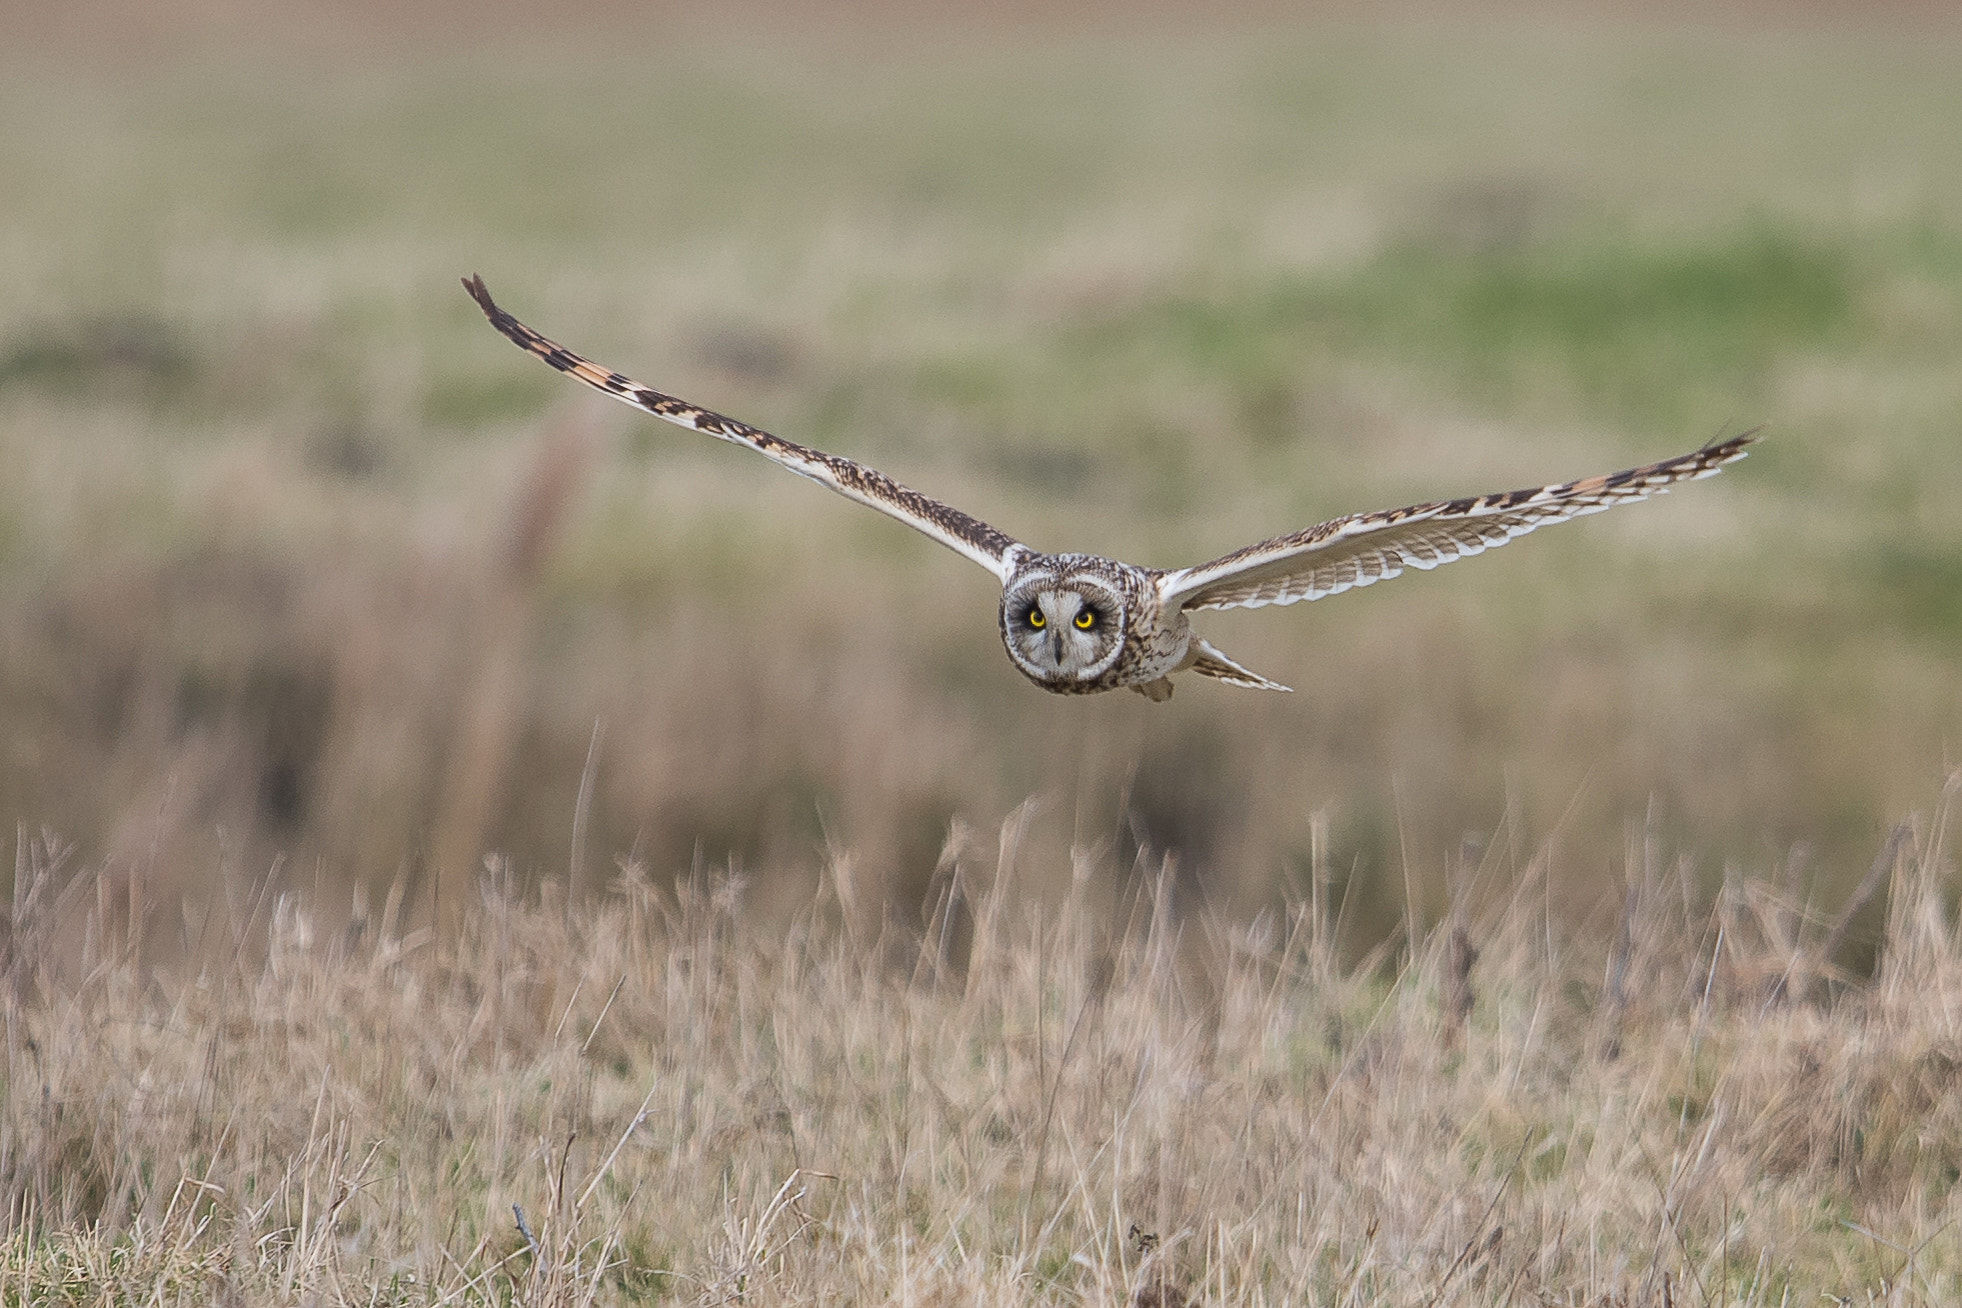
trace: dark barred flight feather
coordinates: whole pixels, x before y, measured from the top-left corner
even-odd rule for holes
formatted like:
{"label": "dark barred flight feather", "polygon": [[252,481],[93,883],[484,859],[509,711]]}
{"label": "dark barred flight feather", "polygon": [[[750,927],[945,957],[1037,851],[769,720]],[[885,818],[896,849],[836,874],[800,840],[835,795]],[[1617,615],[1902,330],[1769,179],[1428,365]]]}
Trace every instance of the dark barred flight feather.
{"label": "dark barred flight feather", "polygon": [[853,461],[814,450],[650,388],[588,360],[534,331],[495,304],[480,276],[462,282],[497,330],[553,367],[636,408],[673,423],[759,452],[793,471],[859,502],[892,515],[1003,577],[1006,559],[1019,543],[992,527]]}

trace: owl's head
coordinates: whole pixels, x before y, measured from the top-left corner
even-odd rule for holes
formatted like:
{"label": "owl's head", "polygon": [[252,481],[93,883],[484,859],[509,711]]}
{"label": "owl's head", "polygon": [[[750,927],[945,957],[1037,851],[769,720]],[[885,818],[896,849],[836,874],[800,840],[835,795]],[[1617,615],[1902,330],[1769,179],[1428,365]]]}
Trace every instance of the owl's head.
{"label": "owl's head", "polygon": [[1024,674],[1045,687],[1059,689],[1096,682],[1112,670],[1123,648],[1127,615],[1120,590],[1103,576],[1065,566],[1028,570],[1013,578],[1003,593],[1000,621],[1004,643],[1011,659]]}

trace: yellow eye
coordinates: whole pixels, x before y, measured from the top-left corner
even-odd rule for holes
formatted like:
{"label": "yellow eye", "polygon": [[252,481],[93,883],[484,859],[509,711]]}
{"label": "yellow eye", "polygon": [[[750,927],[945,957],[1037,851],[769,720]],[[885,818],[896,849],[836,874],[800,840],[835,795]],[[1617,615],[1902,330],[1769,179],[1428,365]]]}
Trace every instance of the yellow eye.
{"label": "yellow eye", "polygon": [[1074,620],[1074,624],[1078,629],[1088,631],[1095,625],[1095,614],[1093,610],[1083,609]]}
{"label": "yellow eye", "polygon": [[1046,624],[1046,619],[1039,609],[1031,608],[1025,619],[1028,625],[1033,629],[1041,630]]}

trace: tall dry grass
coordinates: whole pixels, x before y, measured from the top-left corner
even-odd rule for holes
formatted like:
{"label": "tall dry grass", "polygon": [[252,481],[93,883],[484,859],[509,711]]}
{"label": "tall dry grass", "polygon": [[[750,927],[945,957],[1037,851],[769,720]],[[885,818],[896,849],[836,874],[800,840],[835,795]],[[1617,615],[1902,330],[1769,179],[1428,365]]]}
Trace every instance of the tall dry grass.
{"label": "tall dry grass", "polygon": [[[277,875],[238,879],[182,922],[179,960],[143,962],[124,907],[46,840],[24,841],[6,943],[6,1093],[0,1113],[0,1303],[88,1303],[1699,1304],[1952,1303],[1962,1287],[1955,1179],[1962,1168],[1962,954],[1947,828],[1962,776],[1878,855],[1888,909],[1871,981],[1837,974],[1823,949],[1844,942],[1829,915],[1794,899],[1787,867],[1729,875],[1714,898],[1654,832],[1635,832],[1624,860],[1625,893],[1588,920],[1553,906],[1554,857],[1465,859],[1448,919],[1348,966],[1336,944],[1342,905],[1322,896],[1244,924],[1176,899],[1177,868],[1080,848],[1067,870],[1029,868],[1015,820],[993,842],[954,832],[933,880],[924,929],[902,923],[835,858],[813,900],[770,922],[741,879],[707,867],[665,891],[629,860],[603,895],[567,910],[552,882],[533,898],[495,866],[450,948],[402,928],[399,902],[363,905],[336,931]],[[1046,901],[1026,885],[1054,878],[1068,887]]]}

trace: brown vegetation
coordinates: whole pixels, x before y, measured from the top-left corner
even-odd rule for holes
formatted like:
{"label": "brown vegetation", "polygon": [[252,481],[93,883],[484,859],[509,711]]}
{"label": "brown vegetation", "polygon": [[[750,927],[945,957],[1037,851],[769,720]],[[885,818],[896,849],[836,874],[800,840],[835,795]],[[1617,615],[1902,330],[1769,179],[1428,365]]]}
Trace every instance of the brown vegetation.
{"label": "brown vegetation", "polygon": [[993,858],[951,843],[921,931],[860,900],[841,861],[813,901],[774,922],[748,904],[742,879],[706,870],[666,893],[630,862],[603,896],[567,915],[552,884],[534,901],[494,876],[450,950],[401,929],[395,902],[325,931],[303,897],[243,880],[184,921],[180,962],[145,966],[117,905],[91,902],[92,878],[40,841],[25,851],[6,943],[6,1099],[0,1114],[0,1303],[832,1303],[1777,1305],[1817,1299],[1934,1306],[1962,1291],[1954,1189],[1962,1155],[1962,939],[1945,900],[1955,778],[1936,813],[1885,851],[1890,907],[1874,980],[1848,985],[1813,952],[1825,928],[1775,884],[1737,879],[1709,903],[1653,838],[1631,844],[1625,910],[1609,950],[1547,913],[1548,862],[1467,869],[1453,923],[1351,969],[1339,961],[1327,904],[1238,924],[1172,911],[1168,868],[1128,878],[1094,850],[1079,850],[1060,902],[1030,899],[1014,826]]}

